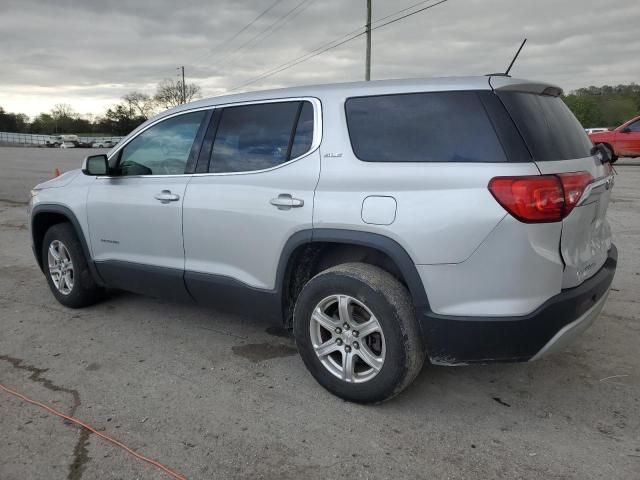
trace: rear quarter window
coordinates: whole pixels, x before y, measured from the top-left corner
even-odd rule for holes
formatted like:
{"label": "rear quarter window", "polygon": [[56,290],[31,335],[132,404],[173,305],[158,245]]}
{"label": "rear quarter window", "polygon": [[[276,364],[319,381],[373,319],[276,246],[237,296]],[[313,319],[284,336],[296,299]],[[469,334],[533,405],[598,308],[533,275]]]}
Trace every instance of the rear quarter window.
{"label": "rear quarter window", "polygon": [[481,100],[476,91],[458,92],[436,92],[357,97],[347,99],[345,106],[348,129],[354,154],[361,160],[371,162],[506,162],[506,156]]}
{"label": "rear quarter window", "polygon": [[498,95],[515,123],[532,155],[535,161],[552,161],[582,158],[590,156],[593,145],[583,127],[560,97],[518,92],[499,92]]}

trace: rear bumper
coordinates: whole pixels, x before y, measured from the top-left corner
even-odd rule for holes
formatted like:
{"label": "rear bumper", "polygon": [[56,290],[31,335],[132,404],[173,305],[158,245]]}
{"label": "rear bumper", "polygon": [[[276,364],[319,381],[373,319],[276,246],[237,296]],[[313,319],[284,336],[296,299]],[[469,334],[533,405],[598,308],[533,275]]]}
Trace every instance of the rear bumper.
{"label": "rear bumper", "polygon": [[595,275],[577,287],[565,290],[550,299],[532,313],[524,316],[510,317],[467,317],[438,315],[429,310],[423,311],[420,317],[429,355],[432,363],[450,365],[473,363],[484,363],[534,360],[550,352],[561,348],[583,331],[594,321],[604,305],[617,265],[617,248],[612,245],[605,263]]}

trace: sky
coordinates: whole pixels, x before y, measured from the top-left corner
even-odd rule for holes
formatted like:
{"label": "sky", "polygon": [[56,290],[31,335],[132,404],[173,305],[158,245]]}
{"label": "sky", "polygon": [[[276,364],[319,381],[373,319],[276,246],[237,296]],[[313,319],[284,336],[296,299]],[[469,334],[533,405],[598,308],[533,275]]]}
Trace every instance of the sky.
{"label": "sky", "polygon": [[[364,80],[365,39],[364,35],[271,76],[252,82],[255,78],[348,34],[361,31],[365,23],[366,0],[29,0],[0,0],[0,104],[6,111],[21,112],[33,116],[50,110],[56,103],[68,103],[81,115],[101,115],[123,95],[134,90],[152,94],[162,78],[174,78],[183,64],[187,81],[201,85],[203,97],[219,95],[240,86],[239,91],[298,85]],[[472,75],[504,71],[524,37],[529,40],[511,73],[515,76],[552,82],[569,91],[583,86],[640,82],[640,1],[634,0],[448,0],[441,5],[372,31],[372,79]],[[372,0],[374,29],[377,21],[415,4],[420,0]],[[386,21],[436,2],[432,0],[382,21]],[[274,3],[273,7],[247,28],[241,30]]]}

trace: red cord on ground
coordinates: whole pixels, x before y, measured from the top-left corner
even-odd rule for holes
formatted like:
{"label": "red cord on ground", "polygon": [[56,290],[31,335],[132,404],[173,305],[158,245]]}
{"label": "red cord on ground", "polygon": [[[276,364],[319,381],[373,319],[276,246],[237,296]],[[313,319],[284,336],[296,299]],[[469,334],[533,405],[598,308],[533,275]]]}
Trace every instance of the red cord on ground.
{"label": "red cord on ground", "polygon": [[138,453],[119,441],[105,434],[98,431],[87,424],[73,417],[68,416],[40,402],[31,399],[1,384],[0,389],[26,402],[37,406],[47,411],[52,414],[76,424],[84,428],[107,441],[126,451],[138,459],[150,464],[167,474],[176,480],[187,480],[187,477],[172,470],[156,461]]}

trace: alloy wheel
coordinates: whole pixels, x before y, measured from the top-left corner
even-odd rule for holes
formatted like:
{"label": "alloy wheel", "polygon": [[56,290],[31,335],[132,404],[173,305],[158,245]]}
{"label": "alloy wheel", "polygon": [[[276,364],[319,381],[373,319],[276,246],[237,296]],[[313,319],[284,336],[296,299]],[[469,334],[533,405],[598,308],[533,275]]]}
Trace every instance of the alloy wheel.
{"label": "alloy wheel", "polygon": [[74,283],[74,266],[67,248],[60,240],[55,240],[51,242],[48,251],[48,262],[49,272],[53,283],[57,290],[64,295],[69,295],[73,289]]}
{"label": "alloy wheel", "polygon": [[378,320],[368,307],[358,300],[348,295],[332,295],[320,301],[313,311],[310,324],[310,335],[314,351],[324,367],[335,376],[348,383],[363,383],[369,381],[379,373],[383,366],[386,354],[386,345],[382,328]]}

